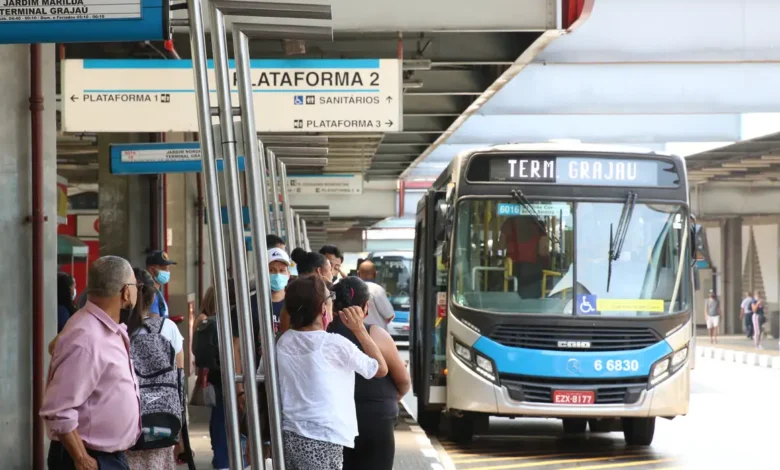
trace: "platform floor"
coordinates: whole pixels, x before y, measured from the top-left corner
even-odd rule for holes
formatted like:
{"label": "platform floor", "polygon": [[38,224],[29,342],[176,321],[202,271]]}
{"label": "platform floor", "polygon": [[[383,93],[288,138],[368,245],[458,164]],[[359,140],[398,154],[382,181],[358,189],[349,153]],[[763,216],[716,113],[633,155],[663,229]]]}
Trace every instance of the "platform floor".
{"label": "platform floor", "polygon": [[[402,415],[396,428],[396,453],[394,468],[400,470],[431,470],[438,463],[437,454],[433,450],[433,445],[424,432],[414,425],[414,420],[402,408]],[[202,408],[190,408],[190,415],[191,423],[190,436],[195,456],[195,462],[197,470],[212,470],[211,461],[212,456],[208,431],[208,425],[209,411]],[[187,469],[187,465],[183,465],[178,468],[182,470]],[[427,458],[426,454],[432,456]]]}

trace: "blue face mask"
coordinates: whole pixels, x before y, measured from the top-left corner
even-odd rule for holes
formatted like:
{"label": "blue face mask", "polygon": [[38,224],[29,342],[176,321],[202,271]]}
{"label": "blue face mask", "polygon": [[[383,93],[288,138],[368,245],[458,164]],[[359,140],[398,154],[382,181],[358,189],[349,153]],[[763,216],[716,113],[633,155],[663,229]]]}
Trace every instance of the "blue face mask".
{"label": "blue face mask", "polygon": [[164,285],[168,283],[170,279],[170,272],[168,271],[159,271],[156,277],[156,281],[161,285]]}
{"label": "blue face mask", "polygon": [[280,274],[270,274],[271,287],[272,291],[276,292],[284,290],[288,283],[289,276],[285,274]]}

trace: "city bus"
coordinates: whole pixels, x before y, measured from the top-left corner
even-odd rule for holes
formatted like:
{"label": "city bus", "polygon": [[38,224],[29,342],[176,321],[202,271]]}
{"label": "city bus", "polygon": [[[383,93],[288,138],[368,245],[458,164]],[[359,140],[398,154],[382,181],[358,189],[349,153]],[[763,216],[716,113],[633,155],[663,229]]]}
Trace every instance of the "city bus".
{"label": "city bus", "polygon": [[663,153],[588,145],[539,144],[499,146],[465,152],[455,158],[418,204],[415,231],[410,322],[410,363],[419,424],[431,431],[445,421],[450,440],[466,442],[487,426],[489,416],[561,418],[564,433],[622,431],[628,445],[651,445],[657,417],[671,419],[688,413],[694,326],[692,311],[694,299],[695,226],[689,212],[686,167],[682,158]]}
{"label": "city bus", "polygon": [[373,262],[377,270],[376,282],[385,288],[388,298],[394,309],[396,315],[388,325],[388,331],[395,340],[402,342],[408,341],[409,329],[410,290],[412,255],[411,251],[396,250],[392,251],[380,251],[368,253],[367,259]]}

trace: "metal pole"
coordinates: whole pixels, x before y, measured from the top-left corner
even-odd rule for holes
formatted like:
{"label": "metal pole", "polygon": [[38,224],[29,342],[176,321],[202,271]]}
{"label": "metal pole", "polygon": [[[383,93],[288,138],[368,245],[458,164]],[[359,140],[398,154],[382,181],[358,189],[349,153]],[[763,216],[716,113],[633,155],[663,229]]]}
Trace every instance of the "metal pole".
{"label": "metal pole", "polygon": [[299,246],[303,248],[305,247],[303,240],[300,215],[296,212],[294,215],[294,222],[295,226],[296,240]]}
{"label": "metal pole", "polygon": [[232,343],[232,329],[222,227],[220,223],[221,215],[215,151],[210,109],[210,102],[204,28],[202,16],[202,0],[187,0],[190,23],[190,41],[198,115],[199,133],[202,154],[205,201],[209,219],[210,247],[212,262],[212,278],[214,284],[217,304],[218,330],[221,344],[220,353],[222,384],[226,417],[226,426],[231,470],[243,469],[243,462],[238,423],[238,410],[236,398],[235,373]]}
{"label": "metal pole", "polygon": [[291,252],[297,245],[293,227],[292,214],[289,201],[289,195],[287,181],[286,165],[277,158],[278,171],[281,182],[283,212],[285,231],[287,235],[287,239],[286,240]]}
{"label": "metal pole", "polygon": [[[259,416],[259,397],[257,383],[254,376],[256,370],[255,347],[252,323],[245,240],[239,178],[230,84],[226,32],[223,13],[212,4],[210,9],[211,17],[211,34],[222,143],[222,152],[224,164],[223,176],[226,182],[229,232],[232,257],[236,304],[240,342],[239,340],[247,416],[248,437],[250,444],[252,463],[262,462],[262,441]],[[256,239],[255,243],[259,252],[263,241]],[[258,265],[258,271],[263,267]]]}
{"label": "metal pole", "polygon": [[276,234],[283,238],[285,236],[282,232],[283,227],[282,216],[279,203],[279,192],[277,184],[277,162],[276,157],[273,151],[266,150],[268,167],[270,168],[270,173],[272,185],[273,197],[273,210],[275,222],[275,226]]}
{"label": "metal pole", "polygon": [[307,227],[305,219],[301,220],[302,227],[302,231],[304,243],[304,249],[307,251],[311,251],[309,238],[308,236]]}
{"label": "metal pole", "polygon": [[[264,159],[260,157],[263,153],[262,145],[258,145],[255,121],[248,37],[234,26],[233,31],[234,52],[243,131],[245,140],[245,151],[246,173],[249,193],[250,225],[254,240],[265,240],[266,228],[271,225],[264,196],[267,192]],[[285,470],[284,461],[281,422],[281,402],[275,353],[275,335],[271,310],[270,279],[266,267],[268,263],[267,251],[258,246],[255,250],[257,269],[257,288],[262,355],[266,393],[268,404],[273,463],[274,470]],[[244,375],[254,380],[254,371],[245,371]],[[263,212],[266,216],[264,227],[261,222]],[[257,441],[259,448],[262,441]]]}

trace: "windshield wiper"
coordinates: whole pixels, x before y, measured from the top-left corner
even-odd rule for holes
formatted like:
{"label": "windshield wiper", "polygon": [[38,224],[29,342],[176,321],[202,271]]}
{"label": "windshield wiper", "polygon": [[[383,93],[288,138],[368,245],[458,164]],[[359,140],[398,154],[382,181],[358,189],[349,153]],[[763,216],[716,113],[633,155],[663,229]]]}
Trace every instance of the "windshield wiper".
{"label": "windshield wiper", "polygon": [[611,281],[612,262],[618,260],[622,251],[623,246],[636,202],[637,197],[636,193],[630,191],[623,206],[616,233],[613,234],[613,224],[610,224],[610,243],[608,265],[608,276],[606,290],[608,293]]}
{"label": "windshield wiper", "polygon": [[545,224],[543,220],[535,210],[529,201],[520,190],[513,189],[510,193],[515,200],[524,208],[527,210],[543,233],[549,236],[554,245],[557,244],[560,250],[562,249],[555,235],[553,230],[548,232]]}

